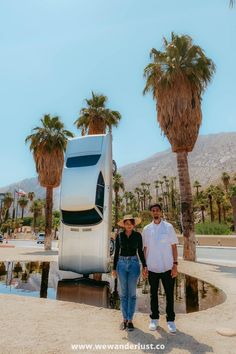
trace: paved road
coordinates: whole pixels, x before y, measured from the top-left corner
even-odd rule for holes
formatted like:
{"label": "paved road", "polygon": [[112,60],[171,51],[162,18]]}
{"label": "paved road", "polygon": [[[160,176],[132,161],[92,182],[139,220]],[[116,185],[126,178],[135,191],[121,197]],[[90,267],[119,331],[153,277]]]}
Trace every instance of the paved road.
{"label": "paved road", "polygon": [[[197,259],[199,262],[203,262],[211,264],[228,265],[236,265],[236,247],[226,247],[206,246],[197,246]],[[23,247],[38,248],[43,249],[45,245],[41,244],[37,244],[35,240],[11,240],[7,242],[17,247]],[[52,249],[54,250],[58,249],[58,241],[52,241]],[[183,246],[178,246],[179,256],[182,257],[183,250]]]}
{"label": "paved road", "polygon": [[[37,244],[37,241],[35,240],[9,240],[8,243],[10,245],[15,245],[15,247],[39,248],[42,249],[44,248],[44,245],[42,244]],[[57,249],[58,247],[58,241],[52,241],[52,249]],[[4,240],[4,244],[6,244],[5,242]]]}
{"label": "paved road", "polygon": [[[197,249],[197,259],[199,262],[203,262],[211,264],[227,265],[231,265],[236,266],[236,247],[227,247],[205,246],[198,246]],[[179,246],[178,248],[179,252],[179,256],[183,257],[182,256],[183,251],[183,247]]]}

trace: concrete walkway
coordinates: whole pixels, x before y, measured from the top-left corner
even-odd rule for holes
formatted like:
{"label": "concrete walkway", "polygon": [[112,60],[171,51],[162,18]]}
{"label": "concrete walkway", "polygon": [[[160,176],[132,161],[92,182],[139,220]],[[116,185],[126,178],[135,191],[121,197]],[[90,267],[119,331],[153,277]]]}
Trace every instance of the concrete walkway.
{"label": "concrete walkway", "polygon": [[[0,352],[5,354],[12,353],[41,353],[71,353],[75,352],[84,353],[102,352],[113,353],[122,353],[126,352],[135,354],[144,352],[151,353],[177,353],[181,354],[190,353],[236,354],[236,336],[223,336],[216,331],[230,335],[236,334],[236,267],[217,266],[180,261],[179,271],[197,277],[210,283],[223,290],[227,297],[225,303],[198,313],[178,314],[176,320],[178,331],[175,336],[169,334],[166,329],[166,325],[164,315],[160,321],[160,328],[155,332],[148,332],[149,316],[142,314],[136,314],[134,321],[137,330],[128,333],[119,330],[121,315],[119,311],[101,308],[75,303],[10,295],[0,295],[0,319],[1,323],[0,340]],[[57,261],[57,251],[45,252],[40,250],[17,248],[0,248],[0,261],[21,260],[34,260]],[[132,345],[164,345],[166,349],[152,350],[147,348],[127,350],[123,349],[113,350],[108,348],[100,350],[87,349],[71,350],[71,344],[99,344]]]}

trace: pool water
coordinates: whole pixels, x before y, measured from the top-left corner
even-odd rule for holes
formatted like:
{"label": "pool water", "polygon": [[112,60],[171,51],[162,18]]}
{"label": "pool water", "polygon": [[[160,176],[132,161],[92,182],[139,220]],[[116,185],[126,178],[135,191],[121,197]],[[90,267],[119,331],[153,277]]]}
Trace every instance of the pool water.
{"label": "pool water", "polygon": [[[0,293],[7,294],[12,294],[45,298],[72,302],[83,303],[100,307],[120,309],[119,290],[119,282],[111,277],[111,274],[103,274],[101,281],[97,281],[91,278],[84,278],[80,275],[72,272],[59,271],[57,262],[0,262]],[[222,303],[225,299],[225,295],[223,291],[199,279],[180,273],[176,279],[175,286],[175,313],[186,313],[204,310]],[[137,312],[150,313],[149,285],[148,281],[144,281],[140,279],[137,286]],[[165,295],[161,282],[159,288],[159,305],[161,314],[165,313]]]}

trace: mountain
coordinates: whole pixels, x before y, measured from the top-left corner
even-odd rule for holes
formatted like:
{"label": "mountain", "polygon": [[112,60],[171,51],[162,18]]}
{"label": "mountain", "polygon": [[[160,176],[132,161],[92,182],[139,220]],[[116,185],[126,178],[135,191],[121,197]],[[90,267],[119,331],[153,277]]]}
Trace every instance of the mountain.
{"label": "mountain", "polygon": [[[205,187],[212,183],[218,182],[223,172],[227,172],[230,174],[236,173],[236,132],[231,132],[229,133],[223,133],[199,136],[193,151],[189,155],[189,169],[191,181],[198,180],[203,187]],[[141,161],[127,165],[119,169],[119,171],[122,175],[124,180],[125,186],[127,190],[132,190],[142,182],[152,183],[164,176],[177,176],[177,169],[176,154],[169,150],[158,153],[142,161]]]}
{"label": "mountain", "polygon": [[[236,173],[236,132],[222,133],[203,136],[199,136],[193,152],[189,153],[189,163],[190,177],[192,181],[198,180],[203,187],[220,180],[222,172],[227,172],[230,174]],[[123,177],[126,189],[131,191],[142,182],[151,183],[164,176],[177,176],[176,155],[169,150],[157,153],[149,158],[138,162],[127,165],[119,169]],[[45,189],[39,186],[37,178],[30,178],[5,187],[0,188],[0,192],[4,192],[9,191],[14,192],[15,189],[19,188],[27,192],[31,191],[35,192],[37,198],[45,198]],[[54,189],[54,208],[59,209],[59,202],[60,188]]]}
{"label": "mountain", "polygon": [[[28,178],[16,183],[0,188],[0,193],[9,192],[11,192],[14,196],[14,191],[20,189],[26,192],[26,193],[30,192],[34,192],[36,197],[36,198],[45,199],[46,195],[46,191],[45,188],[41,187],[38,181],[38,178]],[[54,196],[54,209],[58,209],[59,208],[60,188],[57,188],[53,190]],[[26,209],[26,216],[27,214],[27,207]]]}

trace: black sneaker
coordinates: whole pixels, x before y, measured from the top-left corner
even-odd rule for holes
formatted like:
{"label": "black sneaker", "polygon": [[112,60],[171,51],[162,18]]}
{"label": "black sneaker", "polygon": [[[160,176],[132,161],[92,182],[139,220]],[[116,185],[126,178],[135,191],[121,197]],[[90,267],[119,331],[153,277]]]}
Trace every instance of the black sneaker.
{"label": "black sneaker", "polygon": [[133,331],[134,330],[134,326],[132,322],[128,322],[127,327],[128,331]]}
{"label": "black sneaker", "polygon": [[120,326],[120,328],[121,330],[125,330],[127,327],[127,321],[123,321]]}

